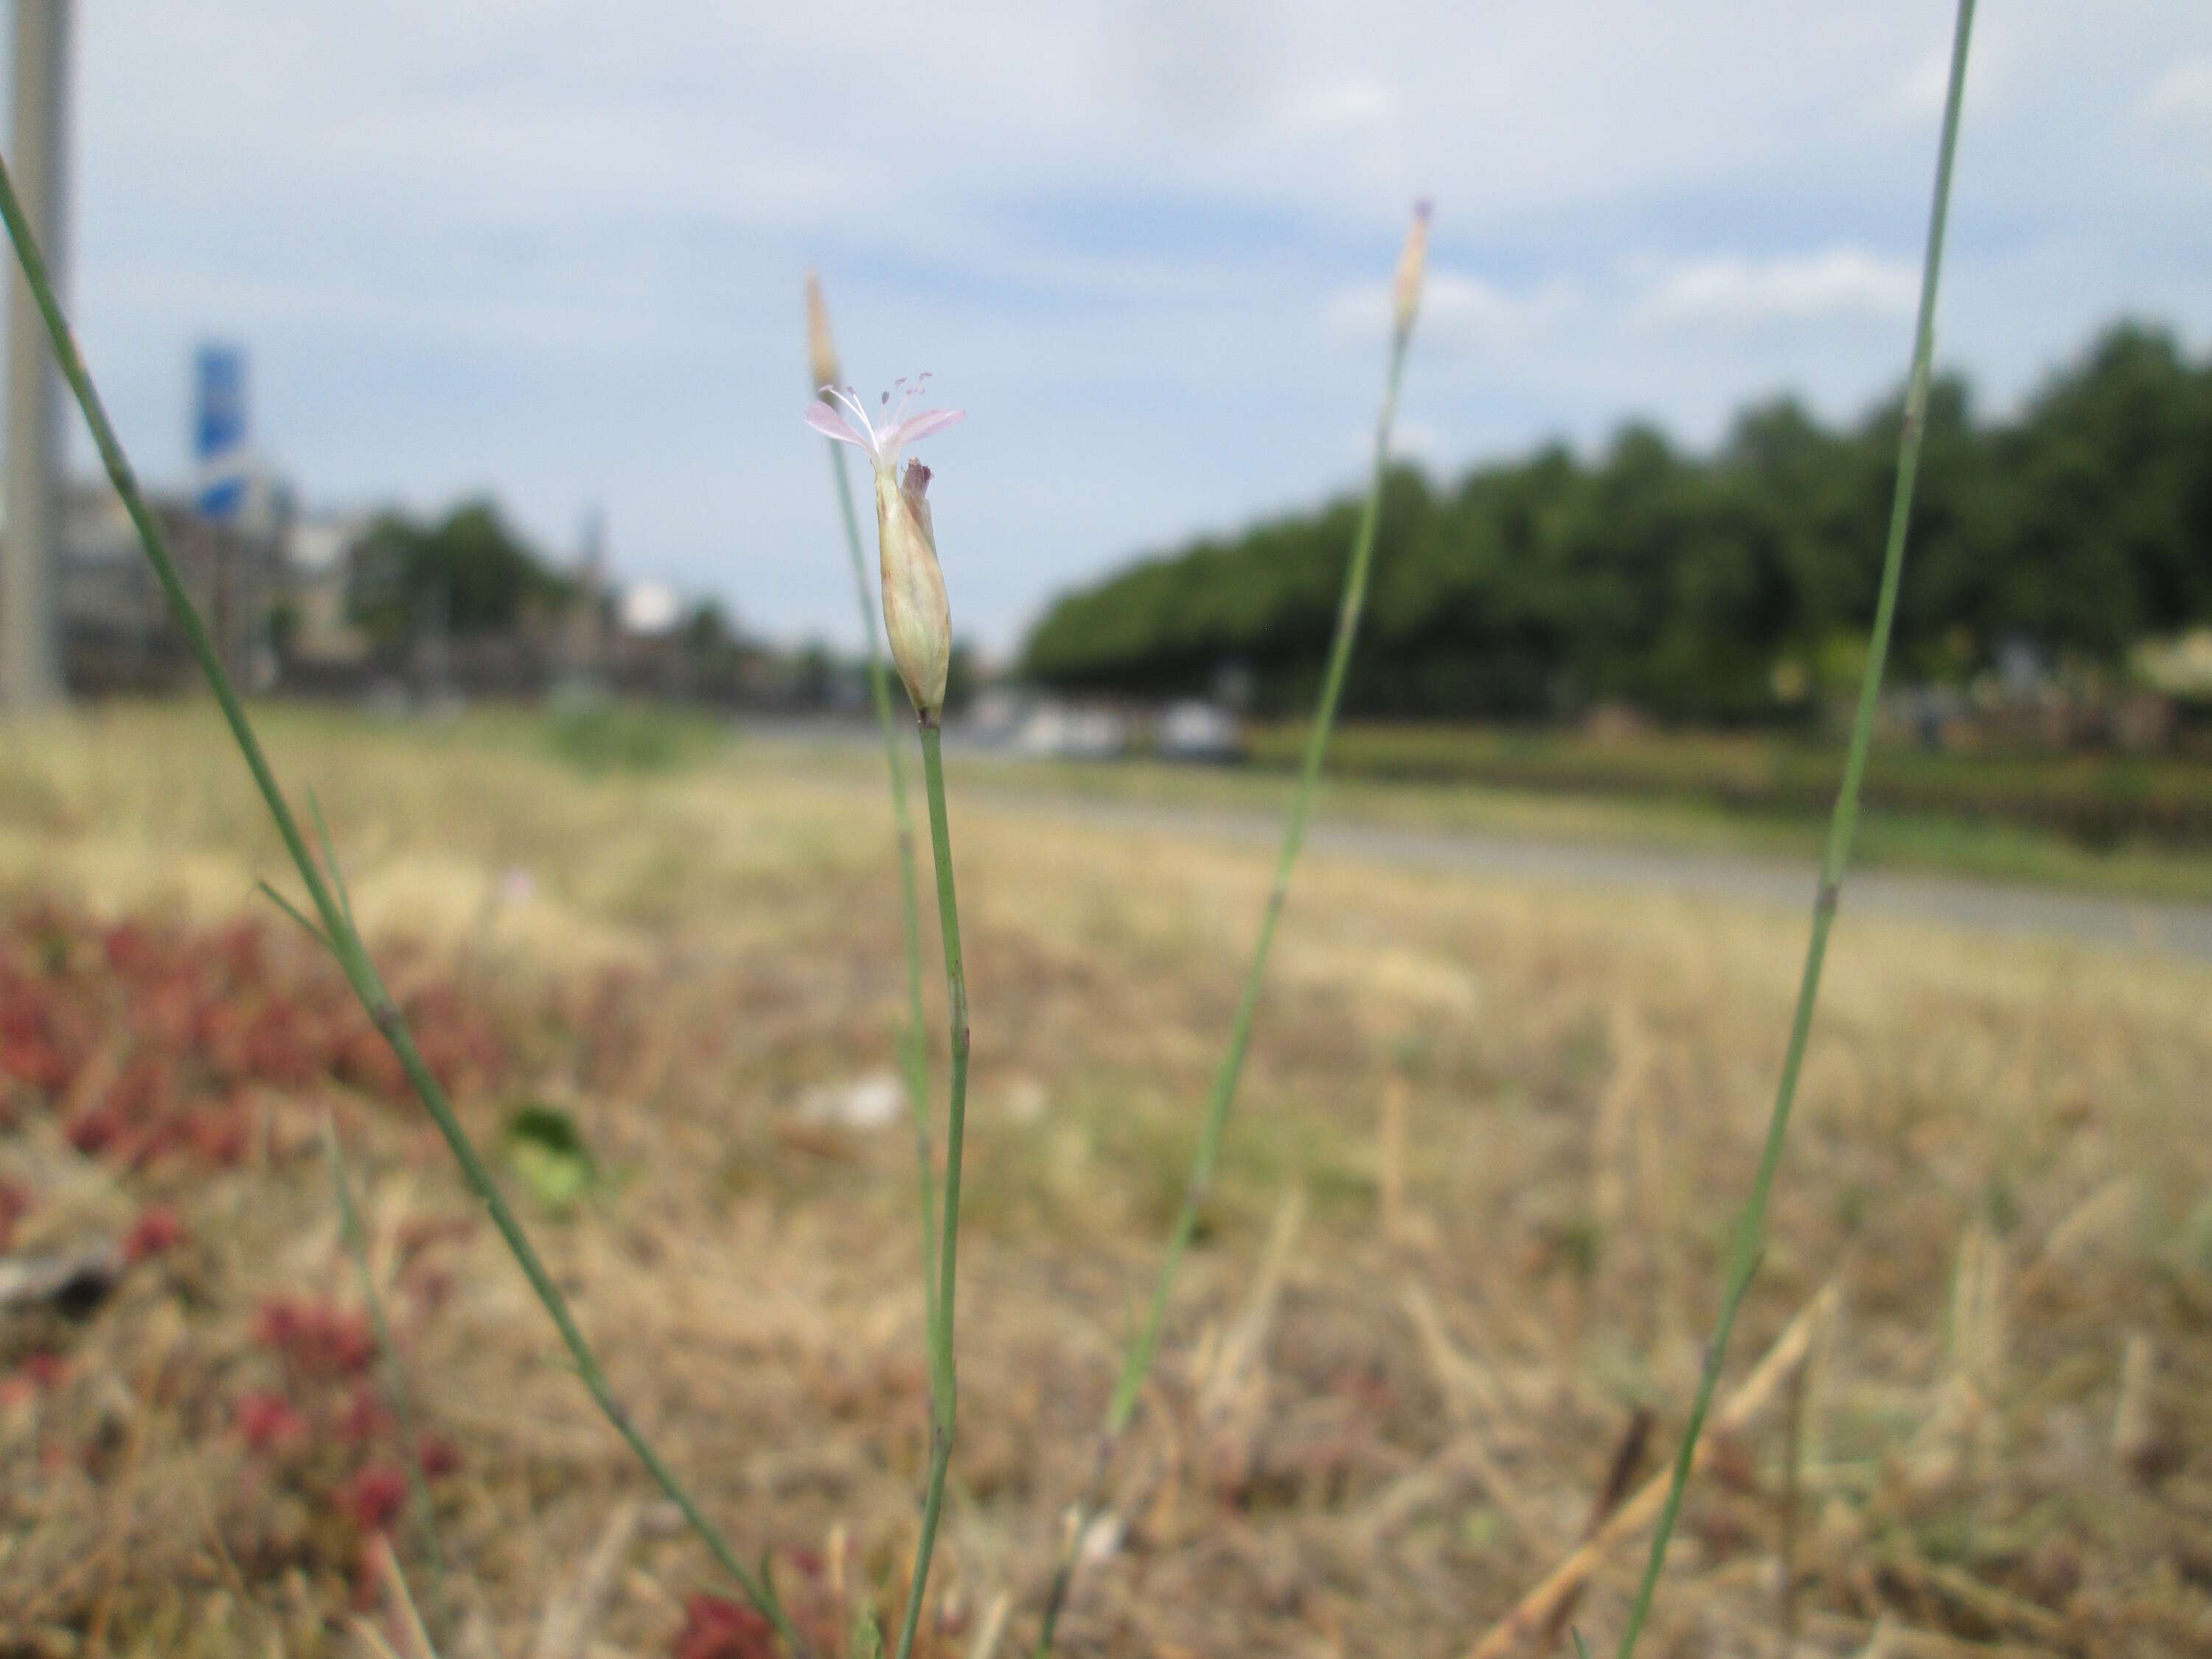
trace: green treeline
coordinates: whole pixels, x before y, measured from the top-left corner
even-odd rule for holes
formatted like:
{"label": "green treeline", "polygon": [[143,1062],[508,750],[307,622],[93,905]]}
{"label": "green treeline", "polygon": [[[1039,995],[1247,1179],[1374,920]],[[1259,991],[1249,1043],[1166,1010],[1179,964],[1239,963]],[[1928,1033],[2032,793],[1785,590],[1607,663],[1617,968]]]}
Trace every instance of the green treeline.
{"label": "green treeline", "polygon": [[[1746,410],[1716,454],[1686,454],[1647,425],[1626,428],[1594,465],[1555,445],[1523,461],[1480,467],[1448,489],[1401,468],[1388,481],[1364,641],[1346,693],[1352,712],[1382,716],[1556,717],[1617,701],[1670,720],[1740,723],[1792,718],[1853,682],[1875,592],[1893,482],[1900,405],[1893,398],[1852,429],[1826,429],[1786,398]],[[2166,331],[2127,323],[2111,329],[2008,422],[1977,421],[1964,383],[1939,379],[1933,390],[1896,639],[1901,678],[1960,682],[1991,665],[2008,641],[2030,641],[2054,660],[2092,670],[2118,667],[2136,640],[2212,622],[2212,363],[2191,363]],[[1027,641],[1024,672],[1042,684],[1155,696],[1207,692],[1227,670],[1248,675],[1262,713],[1304,707],[1322,667],[1357,507],[1350,499],[1139,564],[1054,605]]]}
{"label": "green treeline", "polygon": [[382,514],[370,525],[356,553],[349,599],[353,618],[380,642],[397,641],[433,620],[445,632],[461,637],[510,632],[533,605],[557,612],[577,597],[574,583],[549,567],[489,499],[463,502],[435,521],[418,521],[394,510]]}

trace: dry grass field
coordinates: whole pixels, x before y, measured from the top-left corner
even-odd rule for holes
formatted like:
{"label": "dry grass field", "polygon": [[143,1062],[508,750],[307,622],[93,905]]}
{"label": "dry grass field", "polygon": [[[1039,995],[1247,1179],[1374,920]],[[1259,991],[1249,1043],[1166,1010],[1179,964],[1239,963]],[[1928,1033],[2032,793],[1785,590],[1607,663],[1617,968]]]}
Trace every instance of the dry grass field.
{"label": "dry grass field", "polygon": [[[406,1652],[372,1540],[386,1531],[447,1659],[766,1653],[583,1394],[519,1276],[312,945],[252,890],[284,860],[209,709],[122,710],[0,739],[0,1245],[21,1255],[113,1239],[128,1262],[98,1306],[0,1312],[0,1654],[252,1656]],[[1568,1617],[1601,1649],[1617,1630],[1647,1535],[1634,1494],[1672,1450],[1778,1069],[1805,921],[1701,903],[1502,885],[1314,858],[1298,873],[1209,1224],[1176,1295],[1167,1344],[1062,1630],[1069,1654],[1459,1656],[1563,1650]],[[526,720],[479,720],[429,732],[292,714],[270,720],[279,772],[328,811],[367,933],[484,1146],[528,1103],[570,1114],[596,1170],[580,1200],[550,1209],[501,1163],[630,1409],[833,1652],[860,1600],[896,1613],[922,1475],[926,1382],[911,1144],[902,1117],[875,1123],[902,990],[887,808],[852,768],[799,775],[789,751],[684,743],[653,769],[579,769]],[[1853,918],[1848,889],[1771,1234],[1647,1645],[1655,1655],[2212,1652],[2212,973],[2148,958],[1953,936]],[[1148,1286],[1264,891],[1266,851],[1088,826],[953,799],[976,1042],[960,1316],[961,1433],[927,1652],[1025,1651],[1134,1306]],[[404,1443],[367,1383],[370,1352],[317,1137],[326,1109],[341,1124],[409,1377],[446,1565],[435,1570],[402,1509]],[[1572,1611],[1485,1639],[1571,1558],[1592,1568]],[[1612,1484],[1628,1501],[1577,1558]]]}

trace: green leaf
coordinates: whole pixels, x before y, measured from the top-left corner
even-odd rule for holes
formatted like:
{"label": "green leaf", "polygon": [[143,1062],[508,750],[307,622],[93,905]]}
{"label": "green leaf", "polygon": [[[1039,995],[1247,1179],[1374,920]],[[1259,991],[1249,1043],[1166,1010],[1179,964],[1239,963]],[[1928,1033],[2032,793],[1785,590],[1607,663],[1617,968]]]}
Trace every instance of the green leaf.
{"label": "green leaf", "polygon": [[501,1139],[508,1163],[542,1206],[555,1212],[569,1210],[598,1183],[599,1171],[571,1115],[556,1107],[533,1102],[519,1106],[509,1117]]}
{"label": "green leaf", "polygon": [[332,950],[331,942],[321,928],[269,883],[263,879],[256,884],[258,890],[272,902],[313,937],[327,951]]}
{"label": "green leaf", "polygon": [[356,932],[349,894],[319,799],[312,787],[307,793],[307,800],[321,846],[325,868],[336,890],[341,913],[349,931]]}

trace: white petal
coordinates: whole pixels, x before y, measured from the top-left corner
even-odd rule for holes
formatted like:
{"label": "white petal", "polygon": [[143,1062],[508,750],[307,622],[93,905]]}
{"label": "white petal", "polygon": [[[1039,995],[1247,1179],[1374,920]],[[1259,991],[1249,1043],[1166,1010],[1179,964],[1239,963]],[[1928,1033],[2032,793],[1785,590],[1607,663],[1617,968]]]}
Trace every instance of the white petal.
{"label": "white petal", "polygon": [[807,424],[830,439],[852,444],[872,453],[873,443],[856,431],[836,409],[817,398],[809,404],[803,417]]}
{"label": "white petal", "polygon": [[881,434],[881,442],[885,453],[895,453],[907,446],[958,422],[965,418],[965,411],[957,410],[924,410],[897,423]]}

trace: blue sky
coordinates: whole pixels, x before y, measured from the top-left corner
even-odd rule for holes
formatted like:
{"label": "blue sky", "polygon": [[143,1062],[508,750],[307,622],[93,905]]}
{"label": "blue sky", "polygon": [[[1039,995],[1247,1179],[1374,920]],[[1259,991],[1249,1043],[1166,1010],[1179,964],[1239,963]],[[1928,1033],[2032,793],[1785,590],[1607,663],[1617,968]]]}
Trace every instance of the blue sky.
{"label": "blue sky", "polygon": [[[940,545],[960,632],[1003,648],[1054,592],[1137,554],[1321,499],[1355,483],[1380,372],[1385,288],[1412,199],[1437,200],[1434,282],[1406,394],[1401,451],[1445,471],[1562,435],[1590,445],[1635,416],[1705,444],[1745,399],[1790,388],[1832,416],[1855,414],[1902,373],[1952,14],[1940,0],[1867,0],[1850,7],[1710,3],[1314,4],[1306,0],[937,6],[485,3],[101,0],[77,8],[73,295],[89,358],[143,471],[183,477],[190,350],[208,336],[249,348],[257,441],[318,506],[437,505],[490,491],[550,552],[567,554],[588,507],[604,507],[618,568],[723,597],[759,631],[857,640],[818,440],[803,427],[802,273],[820,268],[850,380],[868,390],[921,368],[970,419],[929,445]],[[2212,6],[2168,0],[1987,0],[1978,23],[1938,353],[2002,408],[2120,313],[2169,320],[2198,352],[2212,339]]]}

